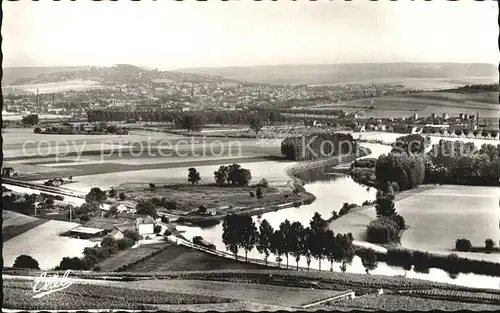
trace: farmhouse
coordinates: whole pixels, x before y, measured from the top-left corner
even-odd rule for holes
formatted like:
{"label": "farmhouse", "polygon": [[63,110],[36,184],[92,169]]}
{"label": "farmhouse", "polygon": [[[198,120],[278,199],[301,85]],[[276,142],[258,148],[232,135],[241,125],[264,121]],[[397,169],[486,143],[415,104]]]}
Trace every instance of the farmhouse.
{"label": "farmhouse", "polygon": [[135,224],[136,222],[136,227],[138,231],[139,235],[152,234],[154,233],[154,227],[155,223],[154,219],[150,216],[141,216],[136,219]]}
{"label": "farmhouse", "polygon": [[81,226],[79,226],[75,228],[70,230],[70,236],[74,236],[80,239],[86,239],[98,237],[101,237],[106,234],[104,233],[107,232],[103,229],[87,227]]}
{"label": "farmhouse", "polygon": [[115,239],[115,240],[119,240],[124,238],[124,234],[127,230],[131,231],[135,231],[135,226],[131,223],[123,223],[125,224],[115,225],[114,226],[115,228],[109,235]]}
{"label": "farmhouse", "polygon": [[85,223],[85,227],[100,229],[104,230],[104,235],[106,235],[110,233],[115,229],[115,225],[125,224],[127,221],[127,219],[121,219],[123,218],[118,219],[100,218],[94,217]]}

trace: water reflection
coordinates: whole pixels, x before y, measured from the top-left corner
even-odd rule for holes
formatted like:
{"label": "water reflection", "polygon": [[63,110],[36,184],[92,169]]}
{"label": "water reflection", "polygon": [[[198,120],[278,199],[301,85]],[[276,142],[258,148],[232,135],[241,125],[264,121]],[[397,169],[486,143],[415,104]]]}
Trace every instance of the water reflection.
{"label": "water reflection", "polygon": [[324,167],[313,169],[309,169],[304,171],[296,172],[295,176],[300,179],[307,184],[310,183],[335,181],[345,176],[341,174],[332,173],[332,166]]}

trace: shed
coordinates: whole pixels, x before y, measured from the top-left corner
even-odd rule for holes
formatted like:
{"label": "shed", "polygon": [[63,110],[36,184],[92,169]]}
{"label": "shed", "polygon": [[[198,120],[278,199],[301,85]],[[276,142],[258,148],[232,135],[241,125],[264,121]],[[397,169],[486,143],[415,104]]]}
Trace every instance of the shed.
{"label": "shed", "polygon": [[105,230],[103,229],[94,228],[81,226],[79,226],[75,228],[70,230],[70,235],[76,236],[81,239],[85,239],[103,236],[105,234]]}

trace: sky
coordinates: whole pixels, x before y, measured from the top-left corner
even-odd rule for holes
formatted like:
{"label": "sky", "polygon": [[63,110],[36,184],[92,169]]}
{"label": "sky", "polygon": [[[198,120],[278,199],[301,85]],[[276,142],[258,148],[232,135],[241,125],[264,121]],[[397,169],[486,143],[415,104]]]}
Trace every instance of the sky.
{"label": "sky", "polygon": [[280,0],[275,2],[267,1],[234,0],[226,2],[211,0],[204,2],[163,0],[159,1],[145,0],[139,2],[125,1],[107,1],[99,2],[84,0],[55,2],[51,0],[24,1],[2,2],[4,18],[2,28],[4,61],[3,66],[105,66],[122,63],[161,69],[288,64],[376,63],[397,62],[449,62],[498,64],[500,60],[498,45],[498,4],[494,1],[477,2],[473,0],[462,0],[455,2],[436,0],[430,2],[416,1],[388,1],[371,2],[362,0],[347,2],[338,0],[309,2],[304,0],[294,1]]}

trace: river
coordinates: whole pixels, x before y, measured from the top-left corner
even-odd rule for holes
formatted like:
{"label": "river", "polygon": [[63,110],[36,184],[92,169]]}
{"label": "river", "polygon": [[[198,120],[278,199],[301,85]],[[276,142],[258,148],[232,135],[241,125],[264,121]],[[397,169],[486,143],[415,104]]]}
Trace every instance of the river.
{"label": "river", "polygon": [[[368,189],[356,183],[346,176],[330,174],[321,169],[309,172],[305,189],[316,196],[316,201],[309,205],[305,205],[298,208],[290,208],[253,217],[258,227],[261,220],[266,219],[275,229],[287,218],[290,222],[299,221],[304,225],[308,225],[315,212],[320,213],[325,220],[330,217],[333,210],[338,211],[344,202],[361,204],[364,200],[375,200],[376,190],[372,188]],[[500,289],[499,278],[481,275],[469,274],[460,274],[453,276],[440,269],[431,268],[428,273],[419,273],[412,270],[406,272],[406,277],[459,285],[476,288],[483,288]],[[178,229],[184,231],[184,236],[191,241],[193,236],[201,236],[215,245],[218,250],[226,250],[225,246],[222,241],[222,223],[215,226],[206,228],[183,226],[178,226]],[[405,275],[404,269],[379,262],[378,266],[371,274],[392,276]],[[363,146],[370,148],[373,153],[368,157],[377,157],[382,154],[387,153],[391,150],[390,146],[368,143],[364,143]],[[355,257],[352,263],[347,266],[347,272],[354,273],[365,273],[359,257]],[[247,254],[249,258],[263,258],[255,248]],[[322,260],[321,264],[322,270],[330,270],[330,263],[326,260]],[[316,260],[312,260],[310,269],[318,269],[320,263]],[[340,271],[340,264],[333,263],[333,271]],[[304,257],[299,262],[299,266],[307,267]],[[295,260],[290,257],[289,264],[292,269],[295,265]],[[239,250],[238,255],[244,257],[244,250]],[[269,261],[275,261],[275,256],[271,255]]]}
{"label": "river", "polygon": [[[374,188],[367,189],[346,176],[329,174],[323,168],[307,172],[305,189],[316,196],[316,201],[308,205],[304,205],[298,208],[290,208],[253,217],[258,227],[261,220],[266,219],[274,228],[278,228],[280,223],[287,219],[292,222],[299,221],[304,225],[308,225],[315,212],[320,213],[325,220],[330,217],[333,210],[338,211],[345,202],[361,204],[364,200],[374,200],[376,192]],[[86,192],[93,186],[108,188],[128,180],[150,182],[157,178],[164,181],[167,176],[169,181],[185,181],[186,172],[184,168],[174,168],[158,170],[145,170],[130,172],[111,173],[104,175],[94,175],[90,177],[88,182],[77,188],[78,183],[68,185],[68,188]],[[428,273],[406,272],[407,277],[454,284],[470,287],[500,289],[499,278],[472,274],[462,274],[452,277],[446,272],[438,269],[431,268]],[[290,180],[284,173],[284,169],[293,163],[289,162],[281,162],[267,161],[241,164],[244,167],[250,169],[255,182],[265,177],[271,185],[284,185]],[[179,230],[185,231],[184,236],[189,240],[194,236],[201,236],[215,245],[218,250],[226,251],[222,238],[222,223],[213,227],[206,228],[183,226],[178,226]],[[401,268],[387,265],[379,261],[378,267],[371,273],[386,276],[405,275],[405,271]],[[369,132],[371,133],[354,134],[355,138],[361,135],[365,139],[380,139],[386,142],[392,142],[400,134]],[[392,150],[390,146],[371,143],[363,143],[362,145],[371,149],[372,153],[369,157],[377,157]],[[364,273],[364,269],[359,258],[355,257],[352,263],[346,267],[349,273]],[[209,178],[218,166],[201,166],[197,168],[203,177]],[[464,140],[474,141],[478,144],[486,143],[497,144],[495,140]],[[262,258],[255,249],[247,255],[252,258]],[[330,265],[328,261],[322,260],[322,270],[330,270]],[[311,269],[319,269],[319,262],[314,259],[311,264]],[[431,137],[434,144],[441,139],[452,139],[450,138]],[[305,267],[308,265],[303,257],[298,265]],[[73,178],[77,181],[85,182],[85,176]],[[340,264],[334,264],[333,271],[340,271]],[[295,267],[295,261],[290,258],[289,262],[291,267]],[[74,202],[83,201],[80,199],[68,199]],[[271,255],[269,261],[275,261],[275,257]],[[240,250],[239,255],[244,257],[244,251]]]}

